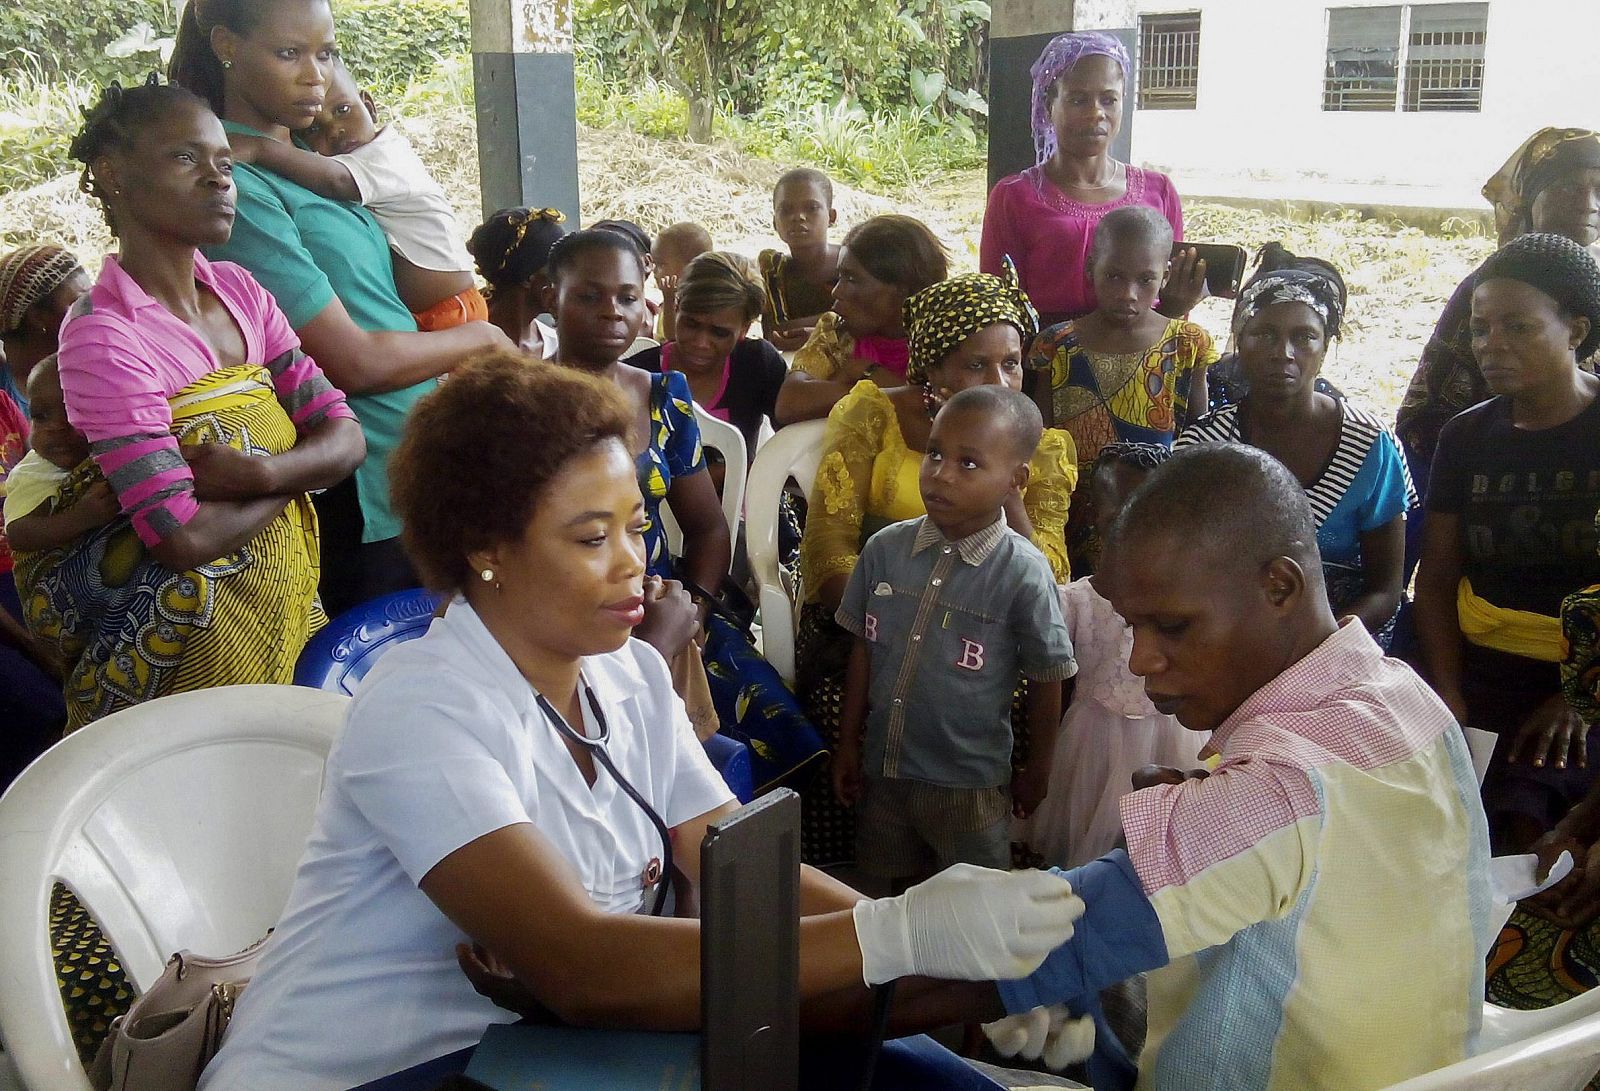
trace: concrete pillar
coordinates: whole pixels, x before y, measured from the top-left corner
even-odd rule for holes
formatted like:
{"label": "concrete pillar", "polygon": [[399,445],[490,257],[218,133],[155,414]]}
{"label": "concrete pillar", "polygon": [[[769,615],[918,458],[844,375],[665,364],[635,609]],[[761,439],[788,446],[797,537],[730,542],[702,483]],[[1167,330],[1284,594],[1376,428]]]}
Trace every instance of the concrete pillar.
{"label": "concrete pillar", "polygon": [[[1054,35],[1077,28],[1078,16],[1087,0],[992,0],[990,33],[988,178],[990,187],[1001,178],[1035,164],[1030,118],[1032,87],[1030,68]],[[1133,112],[1133,87],[1129,79],[1122,127],[1112,145],[1112,156],[1125,162],[1130,158]],[[1131,56],[1136,57],[1136,32],[1130,28],[1105,31],[1121,37]]]}
{"label": "concrete pillar", "polygon": [[497,209],[516,206],[555,207],[565,213],[573,229],[580,223],[574,75],[573,0],[470,0],[480,186],[485,217]]}

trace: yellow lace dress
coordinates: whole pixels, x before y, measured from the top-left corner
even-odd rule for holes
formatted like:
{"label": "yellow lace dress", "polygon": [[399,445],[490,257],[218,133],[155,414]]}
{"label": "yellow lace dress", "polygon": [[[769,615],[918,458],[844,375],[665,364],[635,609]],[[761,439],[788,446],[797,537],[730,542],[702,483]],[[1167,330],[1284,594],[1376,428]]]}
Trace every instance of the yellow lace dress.
{"label": "yellow lace dress", "polygon": [[[807,602],[815,602],[818,589],[829,577],[852,572],[865,538],[882,526],[925,514],[918,483],[922,452],[909,449],[902,435],[894,407],[884,389],[864,379],[839,401],[829,415],[822,459],[811,495],[800,555],[802,582]],[[1045,431],[1030,466],[1030,475],[1023,502],[1034,527],[1033,542],[1046,554],[1058,583],[1070,580],[1064,533],[1070,498],[1079,477],[1071,435],[1057,428]]]}

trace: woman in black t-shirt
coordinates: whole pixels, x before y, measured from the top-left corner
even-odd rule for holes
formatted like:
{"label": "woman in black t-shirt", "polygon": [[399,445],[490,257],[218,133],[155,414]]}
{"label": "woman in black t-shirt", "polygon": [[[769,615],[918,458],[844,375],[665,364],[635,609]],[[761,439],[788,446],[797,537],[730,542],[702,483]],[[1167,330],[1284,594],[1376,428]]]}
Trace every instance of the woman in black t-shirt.
{"label": "woman in black t-shirt", "polygon": [[1472,294],[1472,347],[1492,398],[1450,420],[1441,433],[1430,484],[1416,607],[1424,663],[1433,686],[1461,722],[1502,735],[1483,791],[1497,853],[1522,851],[1557,821],[1595,779],[1587,760],[1589,730],[1561,695],[1558,664],[1563,650],[1558,613],[1564,596],[1600,580],[1594,521],[1600,500],[1600,380],[1577,365],[1600,345],[1600,268],[1583,248],[1561,236],[1534,233],[1511,241],[1484,264]]}
{"label": "woman in black t-shirt", "polygon": [[628,358],[628,363],[650,372],[677,371],[686,374],[694,401],[716,417],[733,424],[745,436],[747,459],[753,459],[762,418],[770,418],[777,428],[776,399],[788,369],[780,353],[765,340],[745,337],[750,325],[761,315],[766,295],[762,287],[741,268],[742,258],[714,251],[694,258],[685,266],[675,298],[677,311],[676,339]]}

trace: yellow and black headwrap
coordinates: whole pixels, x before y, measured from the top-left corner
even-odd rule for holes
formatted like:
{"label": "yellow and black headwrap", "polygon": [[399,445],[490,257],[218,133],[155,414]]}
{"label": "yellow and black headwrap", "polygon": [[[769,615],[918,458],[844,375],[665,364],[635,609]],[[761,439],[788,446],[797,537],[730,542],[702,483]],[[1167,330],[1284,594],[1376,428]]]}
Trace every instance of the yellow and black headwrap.
{"label": "yellow and black headwrap", "polygon": [[1009,323],[1018,329],[1025,350],[1038,328],[1037,314],[1018,282],[1014,266],[1007,257],[1002,276],[980,273],[961,275],[936,283],[906,299],[901,310],[909,344],[908,381],[914,385],[925,383],[930,368],[940,363],[954,348],[971,335],[996,323]]}

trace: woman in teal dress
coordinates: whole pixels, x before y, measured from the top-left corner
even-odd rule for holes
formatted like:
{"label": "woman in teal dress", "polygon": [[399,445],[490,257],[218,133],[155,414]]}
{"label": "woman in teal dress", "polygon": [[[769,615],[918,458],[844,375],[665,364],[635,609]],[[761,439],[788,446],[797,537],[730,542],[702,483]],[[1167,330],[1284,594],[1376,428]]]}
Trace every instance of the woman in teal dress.
{"label": "woman in teal dress", "polygon": [[[366,438],[368,456],[350,479],[316,496],[322,546],[321,595],[330,616],[364,601],[417,583],[399,543],[400,524],[389,503],[387,460],[412,405],[450,368],[483,350],[513,347],[500,329],[482,321],[443,331],[420,333],[396,289],[387,239],[370,212],[358,203],[330,200],[260,167],[235,163],[236,218],[229,242],[205,249],[206,258],[242,264],[275,298],[307,351],[348,399]],[[206,99],[230,133],[284,141],[313,123],[327,94],[337,49],[331,10],[323,0],[187,0],[170,65],[170,79]]]}
{"label": "woman in teal dress", "polygon": [[[643,538],[648,574],[662,581],[663,591],[646,591],[646,619],[636,634],[660,647],[681,648],[688,636],[678,609],[676,580],[692,591],[695,620],[706,635],[702,650],[710,695],[723,731],[750,746],[756,788],[797,779],[816,764],[824,752],[822,741],[773,667],[753,647],[742,628],[726,615],[713,598],[729,570],[732,539],[706,463],[687,378],[679,372],[650,373],[619,360],[645,323],[643,256],[624,235],[602,230],[587,230],[565,236],[551,249],[546,306],[556,319],[558,352],[554,362],[608,378],[620,387],[637,409],[635,454],[646,515]],[[682,532],[682,556],[674,558],[660,519],[664,501]]]}

